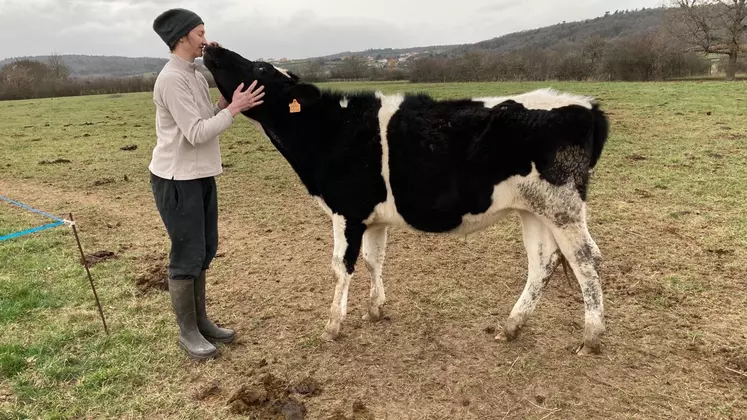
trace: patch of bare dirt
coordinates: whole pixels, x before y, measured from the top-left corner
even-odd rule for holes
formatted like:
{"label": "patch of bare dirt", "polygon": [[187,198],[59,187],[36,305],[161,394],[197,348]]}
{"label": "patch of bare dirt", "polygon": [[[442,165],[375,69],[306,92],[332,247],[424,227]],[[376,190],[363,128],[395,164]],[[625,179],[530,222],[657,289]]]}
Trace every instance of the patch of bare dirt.
{"label": "patch of bare dirt", "polygon": [[214,397],[220,395],[221,391],[220,382],[215,380],[199,388],[194,394],[194,398],[199,401],[203,401]]}
{"label": "patch of bare dirt", "polygon": [[265,374],[259,383],[248,385],[244,385],[231,396],[227,402],[232,414],[250,415],[265,419],[303,420],[306,416],[308,411],[305,404],[291,394],[298,394],[312,396],[318,395],[322,392],[319,384],[312,378],[307,378],[297,385],[287,384],[272,374]]}
{"label": "patch of bare dirt", "polygon": [[727,255],[732,255],[736,252],[732,249],[726,249],[718,248],[716,249],[707,249],[706,251],[709,253],[714,254],[720,257]]}
{"label": "patch of bare dirt", "polygon": [[93,185],[96,186],[98,186],[110,184],[114,183],[116,181],[112,178],[104,178],[94,181]]}
{"label": "patch of bare dirt", "polygon": [[649,198],[653,197],[653,194],[650,192],[649,191],[637,188],[634,190],[639,197],[644,198]]}
{"label": "patch of bare dirt", "polygon": [[104,250],[100,250],[85,256],[85,259],[89,267],[91,267],[101,262],[113,259],[117,259],[118,257],[115,252],[111,251]]}
{"label": "patch of bare dirt", "polygon": [[168,291],[168,263],[165,258],[163,258],[151,255],[146,258],[148,266],[146,272],[137,277],[135,281],[136,285],[143,295],[152,291]]}
{"label": "patch of bare dirt", "polygon": [[359,400],[354,400],[352,407],[352,413],[350,416],[346,416],[345,414],[338,410],[329,420],[376,420],[374,415],[363,402]]}
{"label": "patch of bare dirt", "polygon": [[58,159],[50,160],[43,160],[39,162],[40,165],[61,164],[67,164],[72,162],[71,160],[62,158],[56,158]]}
{"label": "patch of bare dirt", "polygon": [[127,145],[120,147],[120,150],[125,151],[132,151],[137,150],[138,146],[134,144],[130,145]]}
{"label": "patch of bare dirt", "polygon": [[312,396],[316,396],[321,394],[322,390],[321,386],[317,380],[310,376],[308,376],[301,381],[297,384],[291,387],[292,392],[302,395]]}

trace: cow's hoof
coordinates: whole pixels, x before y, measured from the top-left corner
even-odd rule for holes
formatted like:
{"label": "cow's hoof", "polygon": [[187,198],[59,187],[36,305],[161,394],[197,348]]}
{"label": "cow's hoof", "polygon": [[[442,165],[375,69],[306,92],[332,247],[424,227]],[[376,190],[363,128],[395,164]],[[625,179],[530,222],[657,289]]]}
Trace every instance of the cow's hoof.
{"label": "cow's hoof", "polygon": [[335,322],[329,321],[327,325],[325,326],[325,330],[321,337],[324,341],[328,341],[329,342],[334,341],[338,338],[340,329],[340,322]]}
{"label": "cow's hoof", "polygon": [[333,342],[336,340],[337,336],[329,333],[325,331],[321,336],[321,339],[324,341],[329,342]]}
{"label": "cow's hoof", "polygon": [[502,341],[507,342],[515,340],[519,334],[520,328],[517,327],[515,322],[512,322],[510,318],[506,324],[506,325],[495,337],[495,341]]}
{"label": "cow's hoof", "polygon": [[597,355],[601,353],[601,350],[599,346],[592,347],[583,343],[575,349],[576,354],[580,356],[588,356]]}
{"label": "cow's hoof", "polygon": [[369,308],[368,313],[364,314],[362,318],[363,320],[371,322],[376,322],[380,321],[383,315],[383,311],[381,307],[378,307],[374,308]]}

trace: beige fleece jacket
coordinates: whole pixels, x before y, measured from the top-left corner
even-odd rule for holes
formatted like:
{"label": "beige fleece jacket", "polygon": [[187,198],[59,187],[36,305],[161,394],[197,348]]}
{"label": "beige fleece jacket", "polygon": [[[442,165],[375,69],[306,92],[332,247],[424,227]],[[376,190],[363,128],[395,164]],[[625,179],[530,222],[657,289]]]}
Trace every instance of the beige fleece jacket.
{"label": "beige fleece jacket", "polygon": [[233,117],[228,109],[219,109],[218,105],[211,102],[208,83],[204,76],[198,71],[196,63],[186,61],[172,53],[170,59],[159,74],[154,86],[153,99],[156,106],[155,124],[157,140],[149,167],[150,171],[161,178],[179,180],[188,180],[214,176],[222,174],[222,166],[219,143],[219,134],[231,126]]}

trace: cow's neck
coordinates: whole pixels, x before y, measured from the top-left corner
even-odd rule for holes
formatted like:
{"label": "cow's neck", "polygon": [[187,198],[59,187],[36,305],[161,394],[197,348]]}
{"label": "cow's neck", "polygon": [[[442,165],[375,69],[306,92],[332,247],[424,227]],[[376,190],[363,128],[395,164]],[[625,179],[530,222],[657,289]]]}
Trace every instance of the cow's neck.
{"label": "cow's neck", "polygon": [[314,175],[320,165],[329,139],[325,139],[323,131],[327,117],[321,112],[316,112],[312,115],[307,115],[300,117],[279,116],[261,118],[258,122],[265,134],[288,162],[312,194],[316,191],[313,181]]}

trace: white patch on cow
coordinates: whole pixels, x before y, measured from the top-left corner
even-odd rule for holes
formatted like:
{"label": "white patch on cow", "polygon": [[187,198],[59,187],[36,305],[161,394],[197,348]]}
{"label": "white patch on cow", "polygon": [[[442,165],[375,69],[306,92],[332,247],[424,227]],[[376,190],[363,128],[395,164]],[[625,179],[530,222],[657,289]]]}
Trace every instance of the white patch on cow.
{"label": "white patch on cow", "polygon": [[340,101],[339,103],[342,108],[347,108],[348,106],[348,99],[347,97],[343,97]]}
{"label": "white patch on cow", "polygon": [[319,205],[325,212],[328,216],[333,217],[333,212],[331,209],[322,198],[318,196],[316,196],[312,197],[316,200]]}
{"label": "white patch on cow", "polygon": [[398,213],[392,191],[390,179],[389,156],[389,149],[387,135],[388,125],[392,117],[398,110],[404,99],[404,95],[399,94],[387,96],[377,91],[374,96],[381,101],[381,107],[378,114],[380,130],[382,153],[382,158],[381,162],[382,170],[382,175],[385,185],[387,193],[386,201],[381,203],[377,204],[370,216],[363,223],[367,225],[381,223],[404,226],[407,225],[402,216]]}
{"label": "white patch on cow", "polygon": [[591,109],[594,102],[594,98],[567,93],[563,93],[551,88],[544,88],[517,95],[497,97],[483,97],[473,98],[474,101],[480,102],[484,102],[485,107],[491,108],[500,103],[507,100],[513,100],[521,104],[528,109],[542,109],[547,110],[570,105],[578,105],[586,108]]}
{"label": "white patch on cow", "polygon": [[287,69],[278,67],[277,66],[273,66],[275,69],[284,75],[289,78],[291,78]]}
{"label": "white patch on cow", "polygon": [[518,200],[514,203],[515,209],[526,210],[543,217],[561,226],[586,219],[586,206],[572,182],[560,186],[554,185],[540,178],[540,174],[533,161],[531,171],[526,177],[514,177],[517,181],[515,185]]}
{"label": "white patch on cow", "polygon": [[512,210],[518,198],[517,191],[517,182],[524,177],[514,176],[494,186],[493,193],[491,197],[492,202],[490,207],[484,213],[476,214],[467,214],[462,216],[462,223],[455,229],[449,233],[460,236],[465,236],[483,229],[496,223],[506,217]]}

